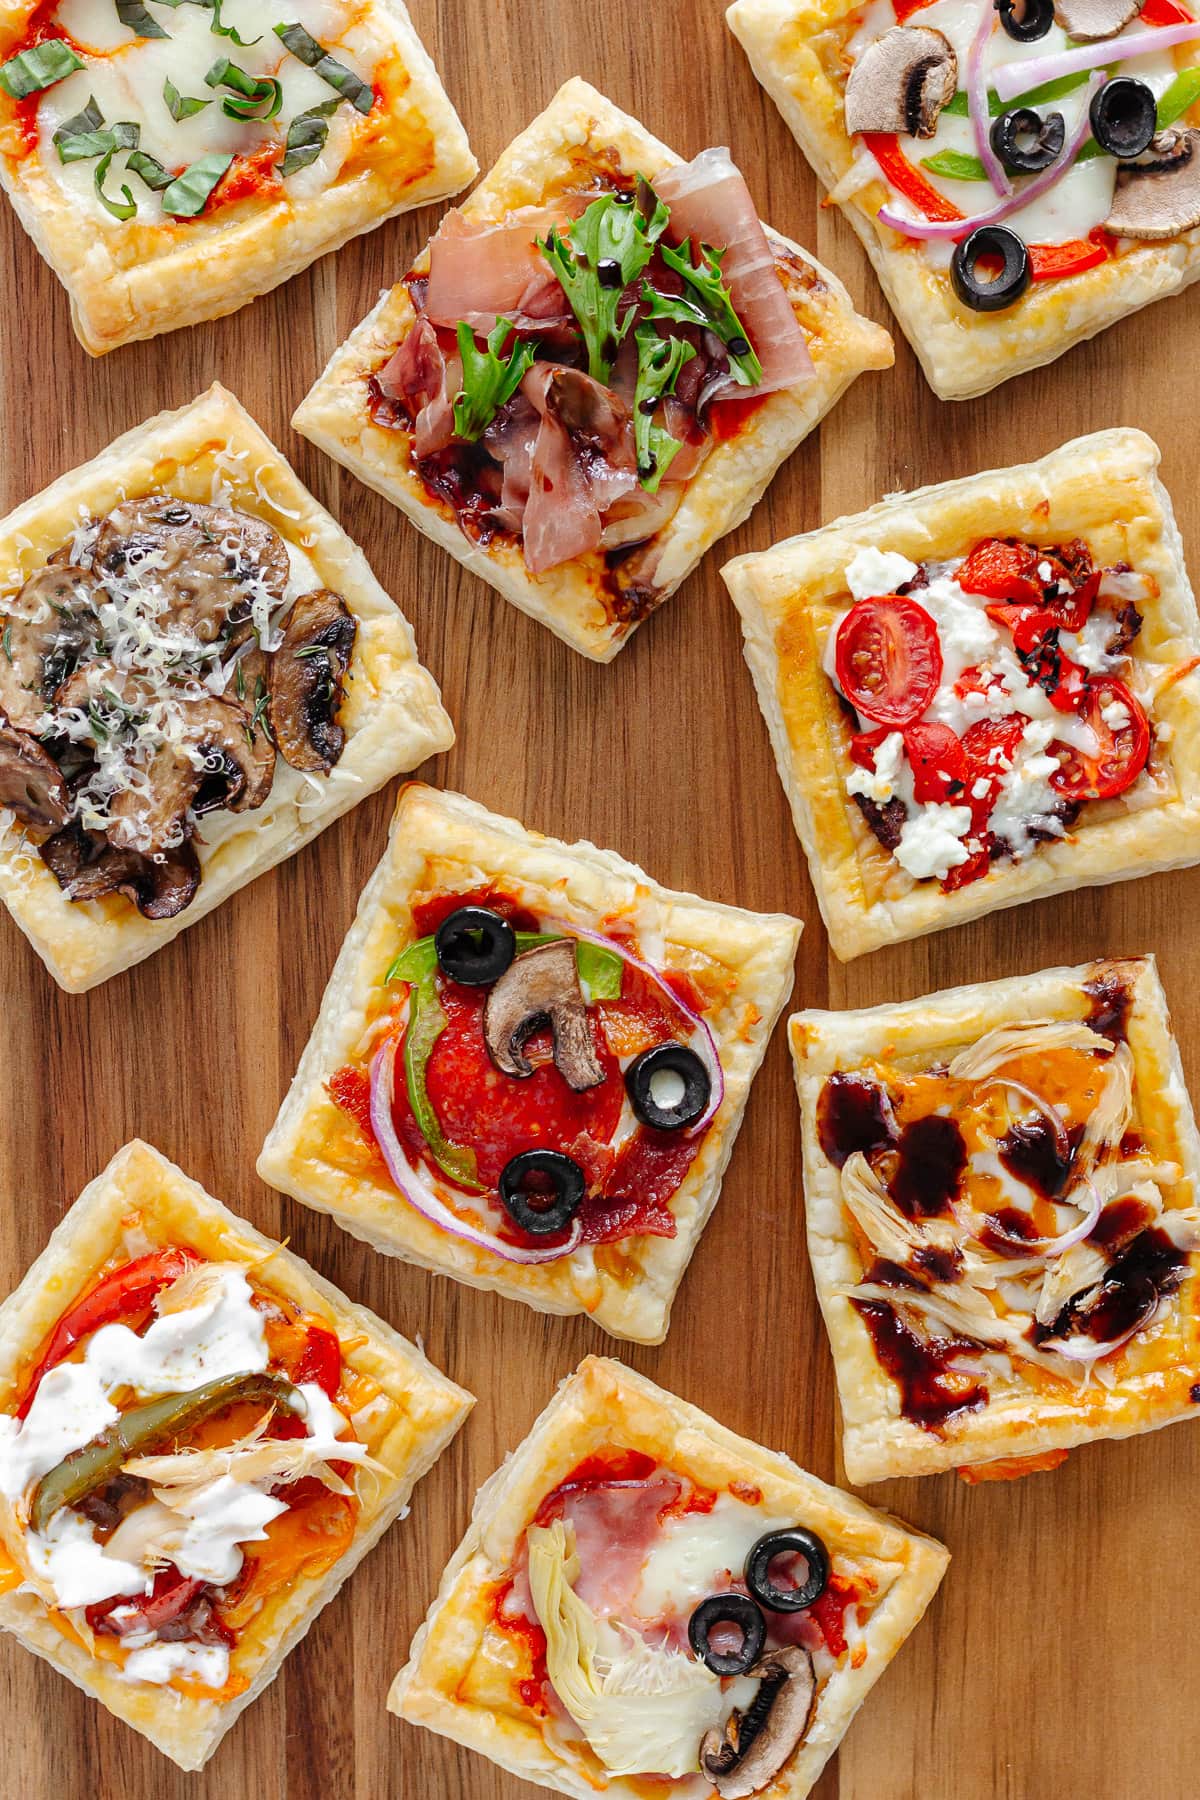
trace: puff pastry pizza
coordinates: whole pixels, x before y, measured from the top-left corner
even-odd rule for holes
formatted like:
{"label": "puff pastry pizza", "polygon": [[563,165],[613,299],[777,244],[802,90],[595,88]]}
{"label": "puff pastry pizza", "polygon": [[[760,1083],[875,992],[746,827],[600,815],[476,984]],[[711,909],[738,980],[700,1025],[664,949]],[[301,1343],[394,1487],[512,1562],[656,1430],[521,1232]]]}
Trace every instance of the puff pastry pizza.
{"label": "puff pastry pizza", "polygon": [[892,306],[936,393],[949,400],[970,397],[1058,355],[1145,304],[1176,292],[1200,274],[1200,24],[1195,7],[1176,0],[998,0],[882,0],[866,9],[850,0],[735,0],[726,17],[808,159],[862,240]]}
{"label": "puff pastry pizza", "polygon": [[804,1800],[861,1703],[928,1606],[949,1561],[943,1546],[804,1472],[782,1454],[765,1450],[616,1362],[590,1357],[561,1387],[525,1440],[478,1493],[471,1524],[388,1698],[391,1711],[476,1750],[528,1781],[583,1800],[602,1794],[634,1800],[653,1794],[685,1800]]}
{"label": "puff pastry pizza", "polygon": [[609,661],[639,622],[680,584],[712,543],[747,515],[778,467],[861,371],[892,364],[892,342],[882,330],[856,314],[840,282],[798,246],[761,226],[745,182],[725,150],[708,150],[686,164],[586,83],[574,79],[510,146],[463,207],[446,215],[426,251],[341,348],[296,414],[295,427],[403,510],[418,527],[516,605],[596,661]]}
{"label": "puff pastry pizza", "polygon": [[391,1522],[462,1423],[473,1398],[439,1373],[411,1343],[217,1202],[150,1146],[134,1140],[80,1196],[14,1294],[0,1308],[0,1625],[187,1770],[199,1768]]}
{"label": "puff pastry pizza", "polygon": [[80,992],[145,957],[259,873],[291,854],[359,799],[454,740],[436,685],[417,660],[411,630],[353,545],[232,396],[216,385],[192,405],[149,421],[0,521],[0,897],[62,987]]}
{"label": "puff pastry pizza", "polygon": [[745,648],[833,947],[842,959],[1031,898],[1200,861],[1200,628],[1168,497],[1156,476],[1158,449],[1142,433],[1117,429],[1074,441],[1039,462],[920,490],[729,564],[723,573],[743,620]]}
{"label": "puff pastry pizza", "polygon": [[804,1168],[810,1256],[837,1369],[846,1474],[857,1483],[957,1468],[970,1479],[1000,1479],[1058,1465],[1075,1444],[1147,1431],[1196,1414],[1200,1398],[1200,1211],[1196,1205],[1200,1147],[1157,970],[1150,957],[1098,962],[956,989],[906,1003],[844,1013],[802,1012],[789,1025],[804,1126]]}
{"label": "puff pastry pizza", "polygon": [[752,1081],[790,987],[800,923],[784,915],[759,915],[664,889],[612,852],[542,837],[457,795],[410,784],[398,803],[385,856],[365,889],[302,1061],[257,1165],[263,1178],[385,1252],[553,1313],[588,1313],[613,1335],[654,1343],[666,1336],[672,1299],[714,1205]]}
{"label": "puff pastry pizza", "polygon": [[0,178],[33,241],[68,290],[76,334],[91,354],[234,311],[353,237],[399,212],[457,192],[477,171],[465,134],[400,0],[149,0],[149,4],[113,4],[113,0],[6,0],[0,7]]}

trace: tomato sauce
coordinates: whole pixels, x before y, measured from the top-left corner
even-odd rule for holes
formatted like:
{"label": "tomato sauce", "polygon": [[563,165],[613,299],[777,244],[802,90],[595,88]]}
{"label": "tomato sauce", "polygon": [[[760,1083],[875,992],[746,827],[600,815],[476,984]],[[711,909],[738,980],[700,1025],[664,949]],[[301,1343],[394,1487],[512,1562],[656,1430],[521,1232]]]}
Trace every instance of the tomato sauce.
{"label": "tomato sauce", "polygon": [[211,195],[204,210],[207,214],[223,206],[251,197],[276,198],[283,192],[278,168],[284,153],[283,146],[277,143],[264,143],[251,153],[238,155]]}

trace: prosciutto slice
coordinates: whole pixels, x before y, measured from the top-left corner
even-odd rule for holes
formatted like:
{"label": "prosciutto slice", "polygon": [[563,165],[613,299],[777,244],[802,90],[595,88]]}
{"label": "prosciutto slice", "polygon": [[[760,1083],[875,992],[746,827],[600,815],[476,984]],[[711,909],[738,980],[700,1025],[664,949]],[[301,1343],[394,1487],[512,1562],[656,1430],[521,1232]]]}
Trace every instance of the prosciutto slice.
{"label": "prosciutto slice", "polygon": [[511,320],[518,329],[544,329],[565,323],[572,318],[563,290],[537,246],[537,238],[570,216],[570,209],[523,208],[496,226],[468,220],[456,208],[447,213],[430,244],[430,266],[423,312],[433,323],[452,329],[462,320],[483,336],[490,332],[501,315]]}
{"label": "prosciutto slice", "polygon": [[654,188],[671,212],[667,234],[676,246],[689,238],[718,249],[725,247],[722,269],[736,308],[762,366],[762,380],[753,388],[737,388],[738,397],[767,394],[808,380],[814,372],[807,341],[780,280],[771,249],[744,179],[725,148],[707,149],[690,162],[667,169],[656,181]]}
{"label": "prosciutto slice", "polygon": [[420,460],[448,446],[454,434],[453,399],[461,387],[462,365],[457,355],[447,361],[429,319],[421,315],[414,324],[389,362],[381,369],[376,379],[382,395],[402,403],[414,421],[414,453]]}
{"label": "prosciutto slice", "polygon": [[637,485],[636,459],[630,410],[619,397],[581,371],[554,364],[536,363],[523,380],[522,394],[541,419],[533,454],[530,491],[523,518],[524,558],[530,571],[536,575],[601,547],[602,514]]}

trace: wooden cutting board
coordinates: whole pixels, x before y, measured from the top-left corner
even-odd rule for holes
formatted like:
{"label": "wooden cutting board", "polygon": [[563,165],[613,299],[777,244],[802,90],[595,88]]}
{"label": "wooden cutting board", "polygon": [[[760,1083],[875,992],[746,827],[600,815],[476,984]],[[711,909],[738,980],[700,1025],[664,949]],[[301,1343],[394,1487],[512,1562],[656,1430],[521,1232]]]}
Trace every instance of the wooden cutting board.
{"label": "wooden cutting board", "polygon": [[[239,396],[354,538],[409,618],[459,731],[458,747],[420,773],[548,833],[610,845],[669,885],[805,919],[794,1003],[854,1007],[1109,953],[1158,953],[1189,1077],[1200,1086],[1200,982],[1192,943],[1200,870],[1052,899],[841,967],[830,956],[751,686],[719,563],[902,489],[1040,455],[1071,435],[1115,424],[1139,425],[1157,437],[1187,546],[1200,565],[1200,497],[1194,479],[1194,343],[1200,296],[1161,304],[1036,373],[966,406],[938,403],[900,338],[894,372],[863,378],[782,471],[753,516],[605,669],[584,662],[417,535],[401,516],[289,431],[289,415],[333,349],[429,237],[441,209],[411,214],[360,240],[234,317],[90,361],[70,334],[66,298],[5,206],[0,218],[9,299],[0,311],[3,399],[0,503],[6,510],[158,409],[188,402],[217,377]],[[38,1800],[517,1800],[536,1791],[384,1712],[385,1695],[468,1517],[473,1494],[584,1353],[615,1348],[591,1324],[547,1318],[377,1256],[331,1224],[263,1188],[253,1162],[296,1064],[361,888],[382,851],[392,792],[373,798],[142,967],[84,998],[61,996],[5,915],[0,922],[0,1292],[11,1289],[83,1184],[136,1132],[409,1335],[480,1400],[464,1432],[416,1493],[412,1514],[375,1550],[200,1776],[187,1777],[10,1640],[0,1641],[1,1794]],[[1200,1430],[1184,1425],[1129,1443],[1083,1449],[1055,1474],[970,1490],[951,1476],[881,1485],[866,1496],[945,1540],[955,1556],[941,1595],[868,1702],[816,1792],[824,1800],[1176,1800],[1194,1794],[1200,1576],[1194,1549]],[[583,74],[684,155],[729,142],[766,218],[831,264],[866,313],[892,323],[852,231],[819,201],[816,181],[728,32],[716,0],[415,0],[412,11],[485,167],[570,75]],[[684,1283],[665,1347],[617,1352],[638,1369],[829,1480],[839,1479],[833,1373],[805,1258],[797,1113],[782,1026],[757,1081],[720,1204]]]}

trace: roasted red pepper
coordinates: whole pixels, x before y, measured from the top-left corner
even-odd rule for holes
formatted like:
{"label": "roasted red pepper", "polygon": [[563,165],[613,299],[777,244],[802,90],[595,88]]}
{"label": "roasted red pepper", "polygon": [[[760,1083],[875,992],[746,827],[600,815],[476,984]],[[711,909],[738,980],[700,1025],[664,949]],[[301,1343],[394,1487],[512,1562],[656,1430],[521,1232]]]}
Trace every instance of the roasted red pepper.
{"label": "roasted red pepper", "polygon": [[1033,281],[1062,279],[1080,273],[1109,259],[1114,249],[1112,240],[1098,228],[1085,240],[1072,240],[1064,243],[1028,246],[1031,274]]}
{"label": "roasted red pepper", "polygon": [[879,165],[890,184],[929,219],[937,221],[954,221],[964,218],[963,213],[941,194],[907,159],[900,147],[897,135],[890,133],[863,133],[862,141]]}
{"label": "roasted red pepper", "polygon": [[335,1333],[324,1326],[314,1324],[307,1328],[305,1344],[293,1378],[297,1385],[307,1382],[315,1382],[331,1400],[336,1399],[341,1379],[342,1356],[339,1341]]}
{"label": "roasted red pepper", "polygon": [[1044,554],[1029,544],[1014,540],[986,539],[975,547],[956,572],[955,579],[962,590],[999,602],[1040,606],[1044,596],[1044,584],[1037,574],[1039,563],[1045,560]]}
{"label": "roasted red pepper", "polygon": [[[206,1585],[203,1579],[185,1576],[172,1564],[167,1564],[156,1576],[151,1593],[147,1596],[119,1596],[88,1606],[86,1610],[87,1623],[95,1631],[121,1636],[144,1631],[156,1631],[175,1620],[192,1605]],[[112,1615],[119,1610],[128,1614],[117,1621]]]}

